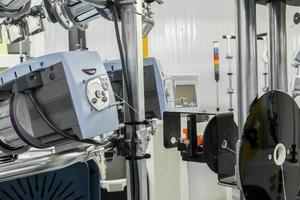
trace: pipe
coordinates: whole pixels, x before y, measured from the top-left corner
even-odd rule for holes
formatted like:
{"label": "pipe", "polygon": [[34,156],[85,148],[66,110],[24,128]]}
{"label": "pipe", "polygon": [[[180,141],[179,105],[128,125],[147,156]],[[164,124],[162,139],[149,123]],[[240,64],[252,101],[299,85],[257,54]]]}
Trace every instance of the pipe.
{"label": "pipe", "polygon": [[[142,6],[143,0],[136,0],[134,5],[131,1],[123,0],[119,2],[121,6],[122,33],[123,45],[124,47],[126,64],[128,68],[128,76],[131,82],[130,89],[132,91],[132,95],[130,99],[132,100],[131,105],[137,112],[134,113],[132,120],[136,122],[141,122],[145,120],[145,110],[144,87],[144,74],[143,61],[142,38],[143,34],[142,27],[142,16],[143,10]],[[129,169],[130,164],[131,163],[127,162],[127,176],[129,181],[131,178],[135,178],[135,183],[140,183],[135,185],[135,187],[132,186],[130,180],[128,183],[128,199],[133,199],[148,200],[148,181],[146,164],[146,160],[137,160],[137,166],[133,164],[134,171],[138,171],[138,177],[133,176]],[[142,125],[140,125],[131,130],[138,132],[145,127]],[[135,194],[130,192],[138,188]],[[137,196],[139,192],[139,198]]]}
{"label": "pipe", "polygon": [[[257,61],[257,50],[256,27],[256,0],[236,0],[236,8],[237,30],[237,79],[238,113],[239,135],[242,136],[243,132],[243,126],[246,121],[250,107],[253,101],[257,98],[258,94],[258,84]],[[242,192],[242,188],[239,175],[239,153],[237,153],[237,174],[236,172],[237,180],[237,185]],[[240,199],[246,199],[241,191],[240,195]],[[237,149],[239,149],[240,141],[237,144]]]}
{"label": "pipe", "polygon": [[239,134],[241,135],[243,130],[243,126],[245,122],[251,105],[253,101],[257,98],[258,94],[258,84],[257,61],[257,52],[256,29],[256,0],[236,0],[237,12],[237,65],[238,93],[238,100]]}
{"label": "pipe", "polygon": [[270,51],[269,56],[269,86],[271,90],[279,90],[288,91],[287,68],[287,55],[286,48],[287,50],[286,33],[286,3],[279,1],[273,1],[268,4],[269,8],[269,47]]}
{"label": "pipe", "polygon": [[81,149],[74,149],[50,155],[44,156],[23,160],[18,160],[14,162],[3,164],[0,165],[0,182],[3,182],[17,179],[34,175],[44,173],[61,169],[72,165],[78,162],[83,162],[88,160],[92,158],[92,156],[86,147]]}
{"label": "pipe", "polygon": [[154,20],[149,18],[145,18],[144,20],[143,18],[143,31],[142,29],[143,38],[147,37],[148,35],[151,31],[155,25],[155,24]]}

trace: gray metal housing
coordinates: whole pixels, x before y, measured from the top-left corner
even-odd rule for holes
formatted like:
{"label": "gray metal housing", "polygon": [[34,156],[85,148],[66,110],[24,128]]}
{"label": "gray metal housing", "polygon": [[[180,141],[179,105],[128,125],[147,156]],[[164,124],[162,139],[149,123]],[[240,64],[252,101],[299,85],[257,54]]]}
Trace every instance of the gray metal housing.
{"label": "gray metal housing", "polygon": [[[144,93],[145,99],[145,110],[146,118],[154,118],[163,119],[163,113],[166,109],[166,98],[164,84],[164,79],[160,63],[156,58],[151,57],[149,58],[145,58],[143,62],[144,66],[144,85],[145,89]],[[120,72],[118,77],[114,74],[115,81],[118,82],[122,85],[122,69],[120,60],[115,60],[111,61],[103,62],[108,73],[109,74],[115,72]],[[117,91],[116,88],[123,88],[119,86],[120,87],[113,88],[118,95],[123,96],[121,91]],[[111,85],[114,85],[113,81]]]}
{"label": "gray metal housing", "polygon": [[[96,52],[81,52],[71,52],[57,53],[37,58],[16,66],[0,74],[0,101],[11,96],[6,93],[15,93],[13,98],[13,119],[16,119],[14,128],[20,137],[20,134],[24,136],[25,143],[36,144],[41,143],[54,146],[58,143],[66,142],[66,139],[49,128],[45,122],[40,117],[25,94],[21,93],[17,93],[16,80],[36,72],[40,72],[43,85],[33,91],[39,103],[52,121],[58,128],[81,139],[91,138],[118,129],[119,125],[117,112],[113,92],[103,64],[99,56]],[[90,82],[96,80],[101,83],[105,83],[106,89],[103,93],[107,94],[107,101],[100,108],[92,104],[88,93],[89,89],[88,86]],[[26,126],[30,126],[32,131],[21,129]],[[37,138],[28,142],[28,138]],[[25,116],[24,120],[24,113],[30,113]]]}

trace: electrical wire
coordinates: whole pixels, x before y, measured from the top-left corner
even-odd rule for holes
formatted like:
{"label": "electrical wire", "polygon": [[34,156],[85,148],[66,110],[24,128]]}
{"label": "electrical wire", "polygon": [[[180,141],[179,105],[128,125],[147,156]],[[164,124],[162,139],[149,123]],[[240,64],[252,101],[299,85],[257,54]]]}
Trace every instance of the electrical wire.
{"label": "electrical wire", "polygon": [[[133,110],[139,117],[140,115],[138,110],[137,110],[133,107],[123,98],[118,95],[119,94],[114,93],[114,95],[122,101],[122,103],[126,104],[129,108]],[[153,128],[153,126],[151,122],[147,119],[144,120]]]}
{"label": "electrical wire", "polygon": [[284,196],[284,200],[287,200],[286,190],[285,179],[284,174],[284,170],[283,165],[281,165],[281,169],[282,179],[282,184]]}
{"label": "electrical wire", "polygon": [[[131,105],[132,103],[132,95],[131,86],[130,88],[131,83],[130,79],[128,75],[128,68],[127,63],[125,59],[125,56],[123,47],[121,39],[119,27],[118,22],[118,16],[117,12],[116,5],[112,5],[111,8],[112,11],[114,24],[115,28],[115,32],[119,50],[120,57],[123,74],[125,84],[125,88],[127,95],[128,101]],[[131,114],[131,120],[134,120],[134,116],[135,115]]]}
{"label": "electrical wire", "polygon": [[[118,15],[116,6],[112,1],[111,3],[111,7],[110,7],[112,11],[116,37],[118,45],[123,73],[123,76],[125,84],[124,86],[126,92],[129,105],[133,105],[132,96],[133,98],[131,87],[131,82],[129,77],[128,76],[128,69],[123,47],[120,34],[118,23]],[[130,146],[131,151],[133,155],[132,157],[131,155],[131,160],[129,161],[131,176],[132,174],[131,183],[132,187],[131,188],[131,194],[134,194],[133,199],[134,200],[138,200],[140,195],[139,194],[139,174],[138,170],[137,161],[133,159],[136,155],[136,142],[135,144],[136,136],[136,127],[133,126],[131,131],[130,140],[131,145]],[[130,120],[134,121],[135,117],[134,113],[132,109],[129,109],[130,119]]]}
{"label": "electrical wire", "polygon": [[81,140],[75,136],[69,134],[61,130],[57,127],[56,127],[52,121],[48,118],[46,113],[41,107],[34,96],[31,91],[27,93],[27,94],[33,106],[43,120],[49,127],[50,128],[58,134],[73,141],[77,142],[90,144],[100,146],[104,146],[104,148],[111,146],[110,141],[105,142],[107,143],[102,143],[102,142],[90,139],[87,139]]}

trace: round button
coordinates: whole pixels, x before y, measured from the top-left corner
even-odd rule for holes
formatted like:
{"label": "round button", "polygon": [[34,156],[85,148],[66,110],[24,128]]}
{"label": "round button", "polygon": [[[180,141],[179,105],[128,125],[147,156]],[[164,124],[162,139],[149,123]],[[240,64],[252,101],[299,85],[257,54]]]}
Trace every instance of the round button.
{"label": "round button", "polygon": [[93,98],[92,101],[93,104],[95,104],[99,101],[98,100],[97,98]]}
{"label": "round button", "polygon": [[107,102],[108,100],[109,99],[105,96],[103,96],[102,99],[103,102]]}
{"label": "round button", "polygon": [[102,94],[100,90],[96,90],[95,95],[97,98],[101,98],[102,95],[100,94]]}

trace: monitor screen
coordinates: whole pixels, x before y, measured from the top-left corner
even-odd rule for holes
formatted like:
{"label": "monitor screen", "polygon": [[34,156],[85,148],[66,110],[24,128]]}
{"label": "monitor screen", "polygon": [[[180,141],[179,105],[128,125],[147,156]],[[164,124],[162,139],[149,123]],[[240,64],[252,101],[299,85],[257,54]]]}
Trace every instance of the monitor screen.
{"label": "monitor screen", "polygon": [[186,85],[176,85],[175,92],[175,107],[178,108],[190,108],[199,106],[197,104],[196,86],[193,84],[188,84]]}

